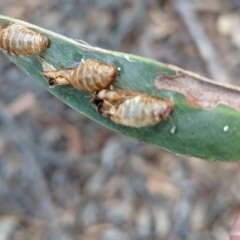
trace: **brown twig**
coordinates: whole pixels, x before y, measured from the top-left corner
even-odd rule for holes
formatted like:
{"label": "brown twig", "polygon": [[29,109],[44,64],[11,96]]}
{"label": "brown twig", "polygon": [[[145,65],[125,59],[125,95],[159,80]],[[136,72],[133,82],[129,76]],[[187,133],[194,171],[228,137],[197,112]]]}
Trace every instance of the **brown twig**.
{"label": "brown twig", "polygon": [[187,0],[173,0],[173,4],[176,10],[186,25],[190,34],[198,49],[201,55],[205,62],[206,67],[211,77],[222,83],[228,83],[230,79],[226,70],[223,64],[220,59],[221,59],[211,42],[205,33],[204,29],[201,24],[197,16],[192,7],[192,2]]}

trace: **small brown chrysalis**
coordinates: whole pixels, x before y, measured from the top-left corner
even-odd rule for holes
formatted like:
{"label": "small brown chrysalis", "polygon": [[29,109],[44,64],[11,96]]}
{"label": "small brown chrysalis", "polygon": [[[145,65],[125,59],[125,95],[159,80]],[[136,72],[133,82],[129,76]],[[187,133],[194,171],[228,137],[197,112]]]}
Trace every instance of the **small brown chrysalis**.
{"label": "small brown chrysalis", "polygon": [[10,55],[15,56],[26,56],[35,54],[40,52],[47,48],[49,44],[49,40],[48,37],[41,33],[39,33],[19,24],[15,24],[9,25],[1,24],[0,27],[0,47],[4,50]]}
{"label": "small brown chrysalis", "polygon": [[132,91],[128,90],[102,90],[99,92],[94,94],[92,101],[98,112],[102,114],[103,116],[108,117],[115,123],[127,126],[139,128],[154,125],[165,119],[170,115],[174,108],[173,103],[169,100],[151,96],[137,92]]}
{"label": "small brown chrysalis", "polygon": [[118,72],[116,67],[114,65],[100,62],[92,59],[88,59],[75,68],[62,69],[58,70],[48,71],[42,72],[42,75],[49,79],[49,86],[53,87],[55,86],[69,84],[78,89],[92,93],[99,91],[105,88],[110,85],[115,78]]}

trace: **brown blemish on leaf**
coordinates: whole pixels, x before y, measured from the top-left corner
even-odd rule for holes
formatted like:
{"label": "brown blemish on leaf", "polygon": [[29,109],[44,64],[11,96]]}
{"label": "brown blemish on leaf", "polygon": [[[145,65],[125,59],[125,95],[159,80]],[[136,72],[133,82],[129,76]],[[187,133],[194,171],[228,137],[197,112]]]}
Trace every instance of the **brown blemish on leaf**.
{"label": "brown blemish on leaf", "polygon": [[187,103],[197,108],[212,109],[221,104],[228,106],[235,109],[240,112],[240,88],[235,86],[223,85],[219,83],[210,80],[199,75],[179,68],[174,66],[168,65],[168,67],[176,72],[176,75],[172,76],[168,76],[166,73],[162,73],[158,74],[155,80],[155,85],[158,89],[163,90],[168,90],[177,92],[183,94],[186,98]]}

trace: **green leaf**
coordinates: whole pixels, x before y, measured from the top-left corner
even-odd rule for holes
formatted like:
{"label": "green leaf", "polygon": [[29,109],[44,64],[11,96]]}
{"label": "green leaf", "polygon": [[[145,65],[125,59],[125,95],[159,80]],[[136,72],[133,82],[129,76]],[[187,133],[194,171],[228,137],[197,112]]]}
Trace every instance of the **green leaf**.
{"label": "green leaf", "polygon": [[[113,84],[115,88],[128,89],[172,100],[174,104],[174,110],[170,117],[156,125],[151,127],[135,128],[119,125],[114,123],[108,118],[101,116],[94,108],[90,100],[91,94],[78,90],[70,86],[61,86],[53,88],[48,88],[47,79],[41,75],[42,70],[42,66],[37,57],[38,56],[22,57],[10,56],[6,54],[10,59],[33,79],[57,97],[74,109],[105,126],[118,132],[139,140],[175,153],[209,160],[236,161],[240,159],[240,113],[237,104],[221,102],[215,106],[207,107],[195,104],[194,100],[189,100],[187,95],[191,95],[191,78],[200,82],[200,91],[206,80],[200,78],[179,70],[171,66],[138,56],[91,47],[47,30],[38,27],[25,22],[3,16],[0,16],[0,23],[9,24],[18,23],[35,30],[43,33],[49,37],[50,43],[49,47],[40,54],[47,62],[58,69],[63,67],[68,68],[73,67],[83,59],[94,59],[107,63],[111,63],[121,70]],[[175,82],[180,78],[178,72],[188,77],[190,88],[188,92],[180,88]],[[216,87],[215,95],[220,98],[223,90],[228,93],[226,99],[231,98],[231,93],[232,89],[218,84]],[[168,87],[164,84],[161,85],[161,80],[165,81],[167,79],[172,81]],[[240,97],[239,90],[234,89],[234,94]],[[211,87],[215,88],[214,83],[210,83]],[[211,96],[209,101],[211,106]]]}

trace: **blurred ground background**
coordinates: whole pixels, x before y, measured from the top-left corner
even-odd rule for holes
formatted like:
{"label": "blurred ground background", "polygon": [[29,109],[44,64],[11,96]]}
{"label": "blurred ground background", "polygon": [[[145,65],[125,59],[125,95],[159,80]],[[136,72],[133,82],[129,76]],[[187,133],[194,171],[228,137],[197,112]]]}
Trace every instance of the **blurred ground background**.
{"label": "blurred ground background", "polygon": [[[61,239],[68,240],[142,240],[148,239],[161,240],[209,240],[213,239],[228,240],[231,226],[240,210],[240,169],[236,163],[211,163],[172,154],[114,133],[69,108],[30,79],[8,60],[4,55],[0,53],[0,240],[14,239],[19,240]],[[0,2],[1,14],[24,20],[75,39],[81,39],[94,46],[141,55],[178,66],[217,80],[240,85],[240,0],[177,0],[173,1],[141,0],[102,1],[94,0],[10,0]]]}

